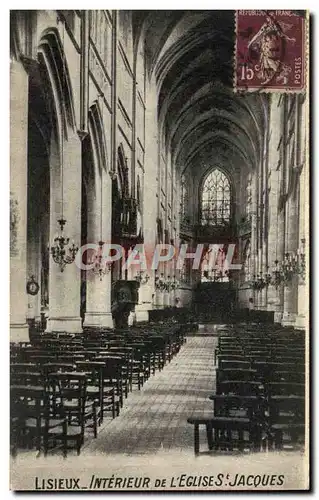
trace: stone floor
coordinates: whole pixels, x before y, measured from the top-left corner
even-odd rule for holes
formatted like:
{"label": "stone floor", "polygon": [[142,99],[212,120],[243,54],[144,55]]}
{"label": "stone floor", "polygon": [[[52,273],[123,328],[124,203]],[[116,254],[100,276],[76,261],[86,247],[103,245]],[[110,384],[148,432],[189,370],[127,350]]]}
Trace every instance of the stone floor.
{"label": "stone floor", "polygon": [[97,439],[92,439],[85,445],[82,453],[100,452],[104,454],[120,453],[135,454],[155,453],[164,449],[193,450],[193,427],[187,423],[187,418],[196,413],[211,412],[212,404],[207,397],[215,391],[215,368],[213,364],[213,356],[217,339],[210,337],[188,337],[177,356],[159,372],[150,378],[140,391],[134,390],[125,401],[119,417],[111,421],[100,431]]}

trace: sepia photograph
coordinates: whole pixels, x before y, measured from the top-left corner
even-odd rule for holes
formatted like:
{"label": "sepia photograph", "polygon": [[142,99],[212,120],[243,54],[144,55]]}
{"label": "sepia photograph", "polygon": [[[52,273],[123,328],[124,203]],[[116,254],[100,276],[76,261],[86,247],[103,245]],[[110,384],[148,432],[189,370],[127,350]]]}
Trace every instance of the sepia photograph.
{"label": "sepia photograph", "polygon": [[10,433],[10,490],[41,492],[171,492],[310,491],[310,394],[309,281],[310,211],[309,12],[302,10],[10,10],[10,98],[10,333],[9,337]]}

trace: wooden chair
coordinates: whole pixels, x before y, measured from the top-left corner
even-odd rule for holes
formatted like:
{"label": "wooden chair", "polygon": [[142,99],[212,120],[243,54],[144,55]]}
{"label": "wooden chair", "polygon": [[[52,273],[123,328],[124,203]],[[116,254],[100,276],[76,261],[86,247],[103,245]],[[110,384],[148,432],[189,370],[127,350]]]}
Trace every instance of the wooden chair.
{"label": "wooden chair", "polygon": [[[85,373],[75,372],[71,372],[51,373],[49,377],[50,385],[52,389],[50,395],[53,401],[52,408],[56,415],[62,415],[66,418],[67,426],[67,434],[63,438],[66,443],[73,442],[75,443],[77,454],[79,454],[84,440],[84,434],[85,430],[88,426],[93,427],[94,436],[97,437],[97,414],[95,401],[91,401],[87,399],[87,381]],[[60,436],[61,430],[51,429],[45,435],[45,450],[49,450],[49,441],[56,441]]]}
{"label": "wooden chair", "polygon": [[270,398],[276,395],[281,396],[287,396],[291,395],[304,396],[305,394],[305,386],[303,383],[299,383],[284,381],[280,381],[276,382],[271,382],[266,385],[266,389]]}
{"label": "wooden chair", "polygon": [[97,414],[100,423],[102,423],[104,418],[104,412],[108,411],[112,411],[112,416],[114,419],[116,415],[115,392],[113,387],[104,387],[104,381],[103,372],[105,365],[105,361],[79,361],[76,368],[86,374],[87,380],[87,395],[88,399],[96,402]]}
{"label": "wooden chair", "polygon": [[103,397],[108,395],[110,390],[112,389],[115,391],[114,404],[114,412],[112,411],[113,418],[114,417],[119,415],[119,408],[123,406],[123,394],[122,371],[122,361],[121,357],[111,356],[96,356],[95,361],[103,362],[102,376],[103,384]]}
{"label": "wooden chair", "polygon": [[127,395],[128,397],[128,392],[132,390],[133,380],[133,365],[134,359],[133,357],[134,351],[132,347],[121,347],[111,346],[109,351],[113,356],[117,356],[121,357],[122,361],[122,378],[124,394],[127,399]]}
{"label": "wooden chair", "polygon": [[231,368],[236,369],[249,369],[251,368],[251,364],[249,361],[233,360],[232,361],[224,359],[220,359],[218,368],[223,369]]}
{"label": "wooden chair", "polygon": [[258,396],[262,395],[264,391],[264,387],[260,383],[259,381],[232,380],[231,380],[225,380],[219,383],[216,389],[216,393],[221,394],[225,394],[246,395],[246,396],[253,395]]}
{"label": "wooden chair", "polygon": [[274,396],[269,399],[269,417],[267,423],[266,433],[264,441],[264,446],[266,446],[266,440],[268,448],[274,447],[275,449],[282,450],[287,443],[291,447],[293,447],[304,442],[305,432],[305,398],[301,396]]}
{"label": "wooden chair", "polygon": [[[187,419],[187,422],[194,425],[194,451],[195,455],[198,455],[200,451],[199,430],[200,425],[204,425],[206,428],[206,435],[208,447],[208,450],[218,450],[225,449],[232,450],[237,449],[242,452],[247,447],[256,451],[260,451],[261,435],[260,427],[252,421],[247,418],[223,417],[217,417],[195,416]],[[248,435],[248,439],[246,441],[244,432]]]}
{"label": "wooden chair", "polygon": [[219,368],[216,371],[216,387],[218,387],[220,383],[226,380],[234,380],[249,381],[253,380],[256,376],[256,370],[248,368],[249,369],[233,368],[227,368],[223,369]]}
{"label": "wooden chair", "polygon": [[55,447],[59,437],[63,446],[63,455],[66,456],[67,421],[62,411],[56,412],[53,408],[53,398],[50,398],[50,392],[47,386],[33,386],[15,385],[11,387],[11,401],[12,413],[17,420],[16,425],[17,430],[16,443],[16,449],[19,445],[22,437],[23,443],[27,443],[30,448],[35,440],[36,449],[40,452],[43,444],[44,454],[46,455],[48,449],[47,446],[49,433],[53,433],[56,437],[54,443]]}
{"label": "wooden chair", "polygon": [[214,394],[208,397],[210,400],[214,401],[214,416],[237,417],[243,417],[258,420],[261,424],[264,419],[265,412],[267,405],[265,398],[253,395],[222,394]]}

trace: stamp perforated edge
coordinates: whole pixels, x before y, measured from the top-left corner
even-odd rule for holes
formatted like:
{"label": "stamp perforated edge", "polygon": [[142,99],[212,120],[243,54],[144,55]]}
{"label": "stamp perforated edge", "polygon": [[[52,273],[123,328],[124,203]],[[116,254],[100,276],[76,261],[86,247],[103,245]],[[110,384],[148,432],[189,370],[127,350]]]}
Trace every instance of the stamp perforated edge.
{"label": "stamp perforated edge", "polygon": [[235,20],[235,38],[233,58],[233,92],[239,95],[245,95],[255,93],[273,93],[302,94],[306,94],[309,88],[309,42],[310,38],[309,31],[309,9],[305,10],[303,37],[303,55],[305,63],[304,68],[305,73],[304,78],[304,87],[299,89],[289,87],[283,88],[252,87],[242,88],[237,88],[237,42],[238,20],[238,9],[234,12]]}

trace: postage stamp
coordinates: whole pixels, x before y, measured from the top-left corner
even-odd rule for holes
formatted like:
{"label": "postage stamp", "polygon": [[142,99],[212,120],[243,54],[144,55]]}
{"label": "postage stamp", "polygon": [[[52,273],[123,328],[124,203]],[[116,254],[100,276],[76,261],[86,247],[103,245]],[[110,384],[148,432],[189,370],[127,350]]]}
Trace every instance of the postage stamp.
{"label": "postage stamp", "polygon": [[236,39],[235,62],[235,90],[260,91],[304,91],[306,84],[306,60],[305,45],[307,22],[307,11],[276,10],[272,11],[256,10],[237,10],[236,15]]}

